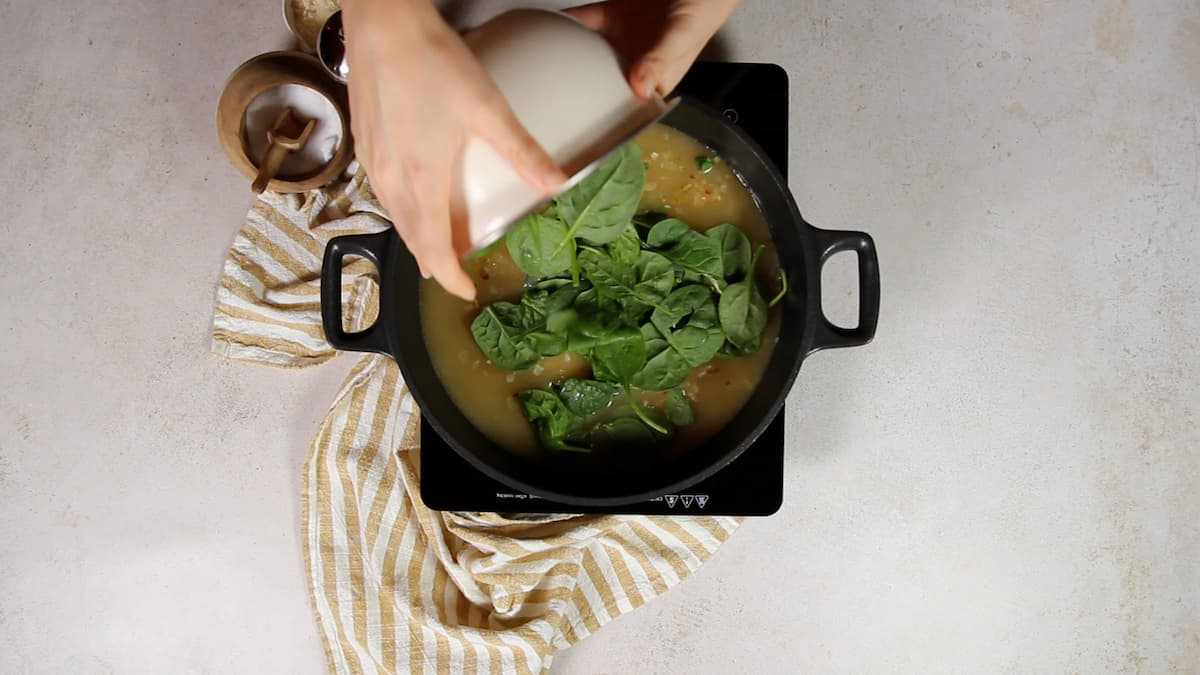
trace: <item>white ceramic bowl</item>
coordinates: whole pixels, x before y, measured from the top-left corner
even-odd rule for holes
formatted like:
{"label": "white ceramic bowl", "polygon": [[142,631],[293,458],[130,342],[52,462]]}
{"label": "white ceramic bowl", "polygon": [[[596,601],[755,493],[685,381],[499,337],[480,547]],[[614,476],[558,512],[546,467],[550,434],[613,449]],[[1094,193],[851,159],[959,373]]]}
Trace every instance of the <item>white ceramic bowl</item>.
{"label": "white ceramic bowl", "polygon": [[[628,85],[617,54],[604,38],[565,13],[524,8],[504,13],[464,36],[466,42],[506,98],[517,118],[570,178],[563,190],[578,182],[606,156],[667,113],[678,101],[664,102],[661,98],[639,99]],[[466,218],[472,247],[477,250],[499,239],[512,224],[546,202],[546,196],[525,182],[491,146],[479,139],[472,139],[463,153],[460,184],[456,185],[451,207],[459,218]]]}

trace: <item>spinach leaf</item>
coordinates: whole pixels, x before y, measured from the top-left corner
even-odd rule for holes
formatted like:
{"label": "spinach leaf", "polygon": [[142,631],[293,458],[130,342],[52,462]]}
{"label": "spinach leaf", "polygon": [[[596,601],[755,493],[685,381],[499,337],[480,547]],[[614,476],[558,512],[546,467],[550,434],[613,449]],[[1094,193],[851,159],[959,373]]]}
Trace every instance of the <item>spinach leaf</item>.
{"label": "spinach leaf", "polygon": [[652,432],[650,436],[654,436],[656,441],[673,435],[673,426],[658,409],[644,404],[637,400],[632,391],[627,388],[625,398],[612,409],[612,421],[626,419],[635,420]]}
{"label": "spinach leaf", "polygon": [[755,283],[754,271],[762,251],[761,247],[754,255],[748,271],[743,280],[726,288],[721,295],[718,308],[720,324],[727,340],[741,355],[755,352],[759,347],[767,319],[767,304],[760,294]]}
{"label": "spinach leaf", "polygon": [[707,173],[711,171],[714,165],[713,161],[710,157],[701,155],[695,158],[695,163],[698,170],[702,173]]}
{"label": "spinach leaf", "polygon": [[540,213],[534,213],[524,218],[512,227],[506,236],[508,250],[515,263],[527,274],[537,277],[553,276],[570,270],[574,257],[574,247],[558,247],[567,237],[567,225],[557,218]]}
{"label": "spinach leaf", "polygon": [[638,401],[631,387],[625,387],[625,399],[616,410],[618,418],[623,417],[629,418],[630,414],[638,419],[651,430],[662,437],[666,437],[672,434],[671,422],[659,412],[658,408],[647,406]]}
{"label": "spinach leaf", "polygon": [[549,314],[566,309],[572,306],[579,294],[587,289],[583,286],[567,285],[559,288],[550,293],[545,302],[545,312]]}
{"label": "spinach leaf", "polygon": [[[719,291],[724,287],[725,282],[721,243],[714,239],[692,230],[680,221],[673,221],[684,225],[686,231],[679,231],[677,226],[668,221],[662,221],[649,232],[648,243],[683,271],[683,281],[699,281],[710,285]],[[653,236],[659,227],[664,228],[657,236]]]}
{"label": "spinach leaf", "polygon": [[608,254],[617,264],[630,266],[636,264],[641,248],[641,242],[636,227],[631,224],[625,228],[620,236],[606,247]]}
{"label": "spinach leaf", "polygon": [[666,336],[669,344],[690,366],[695,367],[706,363],[714,358],[724,342],[724,338],[719,327],[704,328],[688,325]]}
{"label": "spinach leaf", "polygon": [[709,289],[698,285],[686,285],[675,290],[665,299],[661,308],[655,310],[651,316],[651,322],[672,348],[692,367],[704,364],[715,356],[725,339],[718,321],[717,306]]}
{"label": "spinach leaf", "polygon": [[574,378],[569,378],[559,386],[559,396],[569,411],[577,415],[584,417],[597,413],[610,405],[615,397],[619,394],[620,388],[612,383]]}
{"label": "spinach leaf", "polygon": [[538,322],[543,321],[547,313],[546,305],[550,296],[550,292],[543,289],[533,289],[525,293],[521,298],[518,306],[521,313],[520,320],[527,325],[531,326]]}
{"label": "spinach leaf", "polygon": [[567,284],[550,291],[539,284],[525,293],[520,304],[527,309],[530,319],[529,323],[538,322],[544,331],[531,333],[531,337],[540,340],[541,345],[560,344],[556,342],[548,342],[553,336],[565,340],[557,347],[540,347],[539,351],[545,356],[551,356],[562,352],[566,347],[565,339],[568,330],[577,317],[571,306],[579,294],[583,291],[584,287],[570,285],[570,280],[563,280]]}
{"label": "spinach leaf", "polygon": [[726,339],[722,346],[718,351],[717,356],[727,358],[735,358],[741,356],[741,352]]}
{"label": "spinach leaf", "polygon": [[596,343],[596,338],[577,331],[569,331],[568,336],[567,351],[575,353],[590,361],[592,355],[592,351]]}
{"label": "spinach leaf", "polygon": [[[619,281],[627,281],[631,270],[615,264],[607,254],[598,249],[585,248],[580,251],[580,257],[588,259],[585,267],[584,261],[580,259],[580,267],[588,277],[587,282],[591,284],[591,288],[581,293],[575,302],[575,306],[583,316],[597,312],[615,311],[619,306],[620,289],[624,284]],[[600,280],[592,278],[592,274],[599,275]]]}
{"label": "spinach leaf", "polygon": [[649,391],[662,391],[681,385],[693,368],[668,342],[652,323],[645,323],[641,328],[647,351],[647,361],[645,367],[633,378],[632,386]]}
{"label": "spinach leaf", "polygon": [[583,434],[582,419],[570,410],[559,396],[545,389],[530,389],[520,393],[519,397],[527,418],[535,428],[544,447],[549,449],[579,452],[587,452],[591,449],[579,442]]}
{"label": "spinach leaf", "polygon": [[643,191],[645,172],[640,149],[635,143],[627,143],[575,186],[555,200],[556,212],[566,227],[565,237],[550,251],[553,256],[562,255],[562,251],[573,246],[576,237],[598,245],[607,244],[619,238],[634,214]]}
{"label": "spinach leaf", "polygon": [[520,305],[526,312],[526,323],[530,326],[545,322],[549,315],[571,307],[578,295],[585,289],[581,286],[572,286],[568,280],[567,285],[559,287],[553,290],[543,287],[537,287],[527,290],[521,298]]}
{"label": "spinach leaf", "polygon": [[568,346],[565,331],[548,327],[551,315],[561,324],[560,314],[565,311],[557,308],[569,305],[578,291],[569,285],[552,292],[536,288],[526,292],[519,304],[496,302],[488,306],[472,321],[471,330],[477,344],[488,359],[498,366],[511,370],[519,370],[533,366],[542,356],[552,356],[562,353]]}
{"label": "spinach leaf", "polygon": [[578,322],[579,318],[578,312],[573,308],[569,307],[564,309],[555,311],[548,314],[546,320],[546,330],[559,335],[568,336],[572,327]]}
{"label": "spinach leaf", "polygon": [[633,217],[633,224],[638,228],[647,230],[651,228],[660,221],[669,217],[665,213],[652,211],[649,211],[638,214]]}
{"label": "spinach leaf", "polygon": [[636,328],[622,327],[597,340],[592,351],[593,374],[598,380],[628,385],[634,377],[646,365],[646,345],[641,332]]}
{"label": "spinach leaf", "polygon": [[768,307],[773,307],[785,298],[789,289],[788,278],[785,270],[781,267],[778,271],[781,285],[781,287],[777,295],[768,302]]}
{"label": "spinach leaf", "polygon": [[596,331],[590,329],[599,310],[595,289],[593,288],[579,294],[572,308],[566,311],[571,313],[570,320],[560,320],[560,316],[554,319],[555,328],[565,327],[568,335],[568,350],[577,353],[586,358],[590,357],[591,350],[595,343]]}
{"label": "spinach leaf", "polygon": [[649,306],[654,306],[663,300],[670,292],[675,284],[675,271],[670,261],[660,254],[648,251],[640,251],[634,266],[634,280],[633,295]]}
{"label": "spinach leaf", "polygon": [[631,406],[635,414],[643,423],[662,436],[666,437],[670,436],[673,432],[672,424],[661,411],[654,407],[638,403],[634,397],[631,391],[627,389],[627,396],[631,402]]}
{"label": "spinach leaf", "polygon": [[542,357],[555,356],[562,353],[567,348],[567,339],[565,335],[547,330],[537,330],[527,334],[528,345]]}
{"label": "spinach leaf", "polygon": [[636,417],[620,417],[599,425],[591,431],[591,442],[593,447],[599,449],[646,450],[654,448],[657,444],[658,438],[652,430]]}
{"label": "spinach leaf", "polygon": [[589,444],[594,447],[610,447],[610,442],[618,442],[626,449],[650,448],[657,443],[658,438],[669,436],[672,432],[671,423],[658,411],[636,402],[629,389],[625,388],[626,400],[617,411],[618,416],[589,430],[587,421],[589,417],[612,405],[621,388],[613,384],[592,380],[568,379],[554,390],[542,389],[530,389],[518,394],[526,416],[537,432],[542,445],[548,449],[587,452]]}
{"label": "spinach leaf", "polygon": [[599,311],[601,303],[595,286],[579,292],[572,306],[579,312],[580,316],[589,316]]}
{"label": "spinach leaf", "polygon": [[713,303],[712,292],[706,287],[694,284],[688,284],[675,289],[664,301],[661,307],[651,315],[651,321],[666,338],[681,323],[686,319],[686,325],[694,324],[699,327],[707,328],[716,325],[717,321],[715,304]]}
{"label": "spinach leaf", "polygon": [[496,365],[509,370],[519,370],[535,365],[540,355],[538,346],[529,338],[529,334],[539,326],[537,316],[532,316],[528,307],[505,302],[496,302],[484,308],[471,324],[471,331],[476,342],[486,357]]}
{"label": "spinach leaf", "polygon": [[533,291],[544,291],[548,294],[568,286],[573,286],[572,280],[567,276],[557,276],[540,278],[539,277],[527,277],[524,289],[526,292]]}
{"label": "spinach leaf", "polygon": [[691,228],[686,222],[675,218],[666,218],[659,221],[651,227],[647,235],[647,245],[653,248],[662,248],[678,242]]}
{"label": "spinach leaf", "polygon": [[743,232],[734,225],[729,223],[724,223],[711,228],[705,232],[705,236],[715,240],[720,245],[723,273],[726,281],[731,282],[748,270],[751,260],[751,248],[750,241]]}
{"label": "spinach leaf", "polygon": [[693,409],[680,389],[672,389],[667,395],[664,406],[666,415],[669,421],[678,426],[683,426],[692,424],[695,420]]}
{"label": "spinach leaf", "polygon": [[585,247],[579,256],[580,265],[601,296],[611,298],[624,307],[643,311],[648,308],[657,307],[674,284],[674,269],[663,256],[647,251],[640,252],[636,266],[627,266],[619,264],[605,252]]}
{"label": "spinach leaf", "polygon": [[608,254],[601,250],[592,248],[583,248],[579,254],[579,261],[582,271],[597,290],[598,298],[606,296],[616,299],[631,289],[634,282],[634,271],[632,267],[617,264]]}
{"label": "spinach leaf", "polygon": [[601,305],[596,293],[597,289],[593,288],[580,293],[573,308],[575,318],[568,328],[568,349],[590,360],[593,348],[600,341],[619,328],[622,322],[615,305]]}

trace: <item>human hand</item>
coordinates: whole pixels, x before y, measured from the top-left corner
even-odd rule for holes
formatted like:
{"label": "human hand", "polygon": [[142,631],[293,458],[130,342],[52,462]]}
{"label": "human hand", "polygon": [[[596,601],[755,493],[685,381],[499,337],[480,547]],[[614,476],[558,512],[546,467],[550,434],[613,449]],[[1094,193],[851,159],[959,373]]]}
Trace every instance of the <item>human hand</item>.
{"label": "human hand", "polygon": [[706,44],[738,5],[739,0],[607,0],[564,10],[604,36],[630,64],[627,78],[638,97],[647,98],[655,93],[666,95],[677,85]]}
{"label": "human hand", "polygon": [[461,153],[471,136],[485,141],[504,157],[524,180],[550,195],[567,179],[561,170],[522,126],[482,66],[428,0],[342,0],[343,20],[350,73],[348,84],[356,153],[370,178],[371,185],[425,276],[435,278],[447,291],[470,301],[475,295],[474,284],[460,263],[470,244],[466,224],[450,214],[451,186]]}

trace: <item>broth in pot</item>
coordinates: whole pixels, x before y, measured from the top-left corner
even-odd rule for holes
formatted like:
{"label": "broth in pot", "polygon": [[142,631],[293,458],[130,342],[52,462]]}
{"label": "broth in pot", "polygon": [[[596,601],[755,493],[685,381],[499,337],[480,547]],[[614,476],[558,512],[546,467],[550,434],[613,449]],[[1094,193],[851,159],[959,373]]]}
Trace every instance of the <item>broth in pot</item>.
{"label": "broth in pot", "polygon": [[[544,452],[532,424],[527,420],[518,394],[528,389],[543,388],[571,377],[586,378],[592,374],[588,360],[570,351],[542,359],[531,367],[514,372],[491,363],[475,342],[470,325],[484,306],[497,301],[518,302],[527,278],[502,244],[464,265],[479,289],[476,302],[466,302],[445,292],[434,280],[421,281],[419,304],[422,328],[432,364],[448,393],[466,417],[486,436],[515,454],[530,456]],[[766,223],[750,192],[722,159],[690,136],[660,123],[636,137],[646,166],[644,188],[637,212],[659,212],[682,220],[700,232],[724,223],[732,223],[748,237],[753,248],[765,247],[755,271],[758,288],[767,299],[779,289],[779,265]],[[773,350],[779,330],[779,308],[770,309],[759,349],[740,357],[718,357],[691,370],[681,387],[694,413],[695,423],[678,426],[663,446],[667,452],[684,452],[710,438],[740,411],[762,377]],[[635,395],[645,404],[661,407],[668,393],[636,391]]]}

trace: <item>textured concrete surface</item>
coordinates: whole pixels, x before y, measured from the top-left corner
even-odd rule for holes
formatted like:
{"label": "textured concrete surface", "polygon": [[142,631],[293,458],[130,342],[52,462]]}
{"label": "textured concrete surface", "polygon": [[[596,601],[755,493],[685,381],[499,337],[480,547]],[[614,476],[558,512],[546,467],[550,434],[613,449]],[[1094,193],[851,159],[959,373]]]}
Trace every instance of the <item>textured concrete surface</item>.
{"label": "textured concrete surface", "polygon": [[[791,400],[786,504],[777,516],[748,523],[692,580],[558,657],[554,670],[566,673],[1200,672],[1200,357],[1200,6],[1189,0],[856,2],[746,0],[721,42],[728,58],[779,62],[792,73],[792,187],[808,219],[821,226],[867,229],[878,241],[885,284],[879,338],[870,348],[816,354],[807,362]],[[224,76],[252,54],[287,44],[277,1],[18,3],[6,7],[0,51],[3,67],[0,283],[5,307],[0,340],[0,673],[321,673],[325,665],[306,599],[298,535],[298,473],[307,442],[351,359],[302,373],[225,364],[208,355],[209,311],[220,260],[250,200],[246,186],[220,154],[211,124]],[[831,315],[849,313],[852,267],[840,264],[830,275]],[[504,3],[455,3],[463,20],[475,20]]]}

